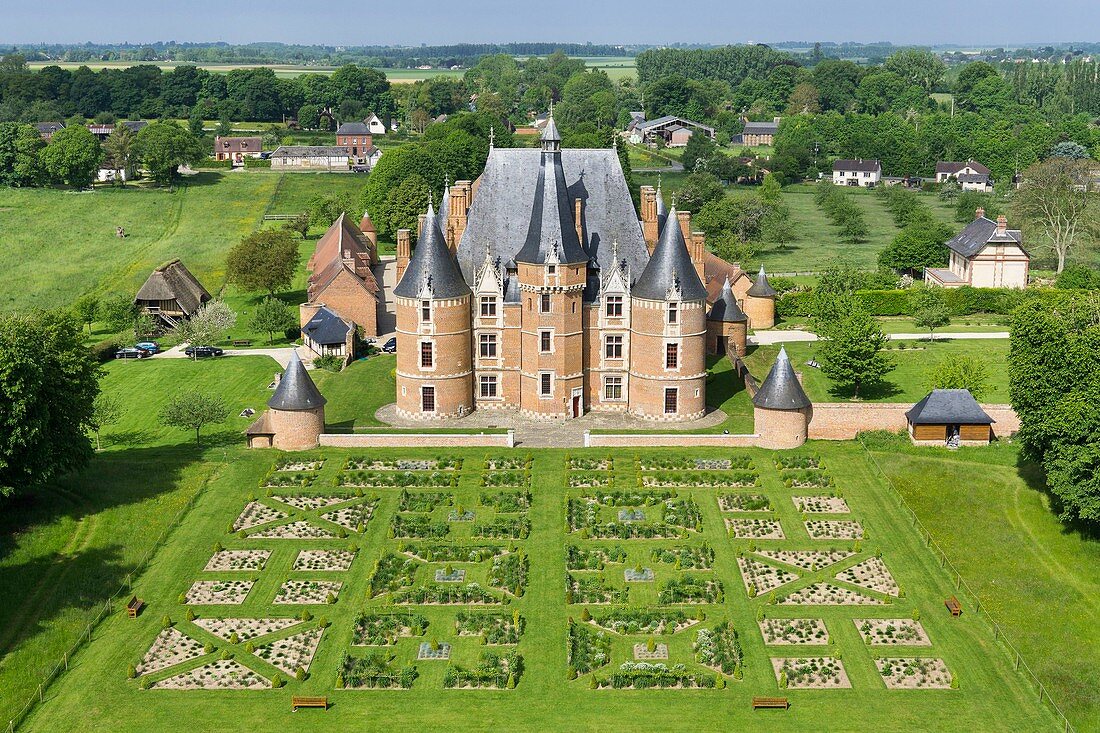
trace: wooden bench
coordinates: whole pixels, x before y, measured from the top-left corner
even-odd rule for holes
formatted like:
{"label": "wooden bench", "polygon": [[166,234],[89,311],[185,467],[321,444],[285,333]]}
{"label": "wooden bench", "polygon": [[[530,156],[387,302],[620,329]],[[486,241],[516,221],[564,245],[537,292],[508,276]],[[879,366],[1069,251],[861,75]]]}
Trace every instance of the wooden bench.
{"label": "wooden bench", "polygon": [[296,712],[300,708],[321,708],[327,710],[328,704],[327,697],[314,697],[292,696],[292,712]]}
{"label": "wooden bench", "polygon": [[952,596],[945,600],[945,605],[951,614],[952,617],[957,617],[961,616],[962,610],[961,604],[955,596]]}
{"label": "wooden bench", "polygon": [[789,709],[789,702],[787,698],[771,697],[752,697],[752,709],[765,708],[774,708]]}
{"label": "wooden bench", "polygon": [[137,618],[145,604],[143,601],[135,596],[133,596],[126,605],[127,615],[130,618]]}
{"label": "wooden bench", "polygon": [[235,339],[231,342],[234,347],[244,347],[251,346],[252,342],[252,339]]}

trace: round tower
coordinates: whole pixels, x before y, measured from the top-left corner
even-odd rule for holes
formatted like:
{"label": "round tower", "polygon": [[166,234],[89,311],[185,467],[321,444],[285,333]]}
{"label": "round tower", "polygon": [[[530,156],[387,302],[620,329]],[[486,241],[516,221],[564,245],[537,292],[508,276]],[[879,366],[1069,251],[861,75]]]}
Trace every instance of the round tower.
{"label": "round tower", "polygon": [[432,419],[463,416],[473,409],[473,394],[471,292],[449,250],[433,208],[429,203],[427,215],[422,218],[418,241],[400,281],[394,289],[397,321],[397,410],[402,417],[417,419]]}
{"label": "round tower", "polygon": [[631,369],[629,387],[629,406],[633,414],[650,419],[680,421],[701,417],[705,412],[707,310],[705,288],[697,273],[673,208],[669,214],[648,264],[631,290]]}
{"label": "round tower", "polygon": [[712,306],[707,318],[707,354],[728,355],[732,357],[744,357],[747,343],[747,316],[740,308],[732,291],[731,284],[727,276],[718,298]]}
{"label": "round tower", "polygon": [[310,450],[318,447],[320,434],[325,430],[324,407],[326,401],[307,372],[296,351],[292,351],[289,363],[268,403],[267,425],[271,433],[271,446],[277,449],[289,451]]}
{"label": "round tower", "polygon": [[769,283],[763,266],[761,266],[756,280],[747,291],[746,297],[743,302],[743,310],[748,318],[748,326],[754,329],[765,329],[773,327],[775,323],[775,303],[777,292]]}
{"label": "round tower", "polygon": [[759,447],[779,449],[796,448],[804,444],[808,436],[808,427],[813,415],[812,406],[792,366],[784,347],[780,352],[771,370],[753,397],[754,411],[754,431],[759,437]]}

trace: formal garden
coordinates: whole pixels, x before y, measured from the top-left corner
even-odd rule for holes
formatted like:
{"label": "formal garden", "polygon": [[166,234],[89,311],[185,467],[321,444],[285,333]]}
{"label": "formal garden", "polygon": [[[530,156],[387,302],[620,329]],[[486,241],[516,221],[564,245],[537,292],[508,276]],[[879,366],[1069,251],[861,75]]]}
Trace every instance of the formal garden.
{"label": "formal garden", "polygon": [[[787,696],[792,708],[771,718],[778,727],[890,727],[899,716],[978,729],[1009,720],[1034,730],[1050,722],[980,617],[969,610],[953,620],[942,605],[952,582],[860,458],[823,446],[817,455],[743,451],[456,451],[446,457],[432,450],[324,451],[302,458],[255,451],[228,462],[149,572],[133,585],[147,606],[136,620],[115,616],[37,713],[41,730],[62,729],[63,711],[101,703],[103,720],[183,731],[170,712],[194,701],[226,715],[285,721],[291,695],[328,695],[332,708],[323,716],[302,711],[292,721],[304,731],[362,720],[421,728],[484,726],[544,731],[565,714],[585,728],[622,726],[641,710],[655,729],[746,724],[752,696]],[[895,689],[920,691],[902,698],[888,694]]]}

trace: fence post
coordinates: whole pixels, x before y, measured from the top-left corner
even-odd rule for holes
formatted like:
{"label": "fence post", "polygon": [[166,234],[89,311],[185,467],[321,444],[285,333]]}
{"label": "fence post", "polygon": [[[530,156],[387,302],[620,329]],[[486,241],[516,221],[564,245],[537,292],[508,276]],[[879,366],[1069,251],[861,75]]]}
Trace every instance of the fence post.
{"label": "fence post", "polygon": [[63,658],[65,670],[69,670],[68,669],[67,651],[63,654]]}
{"label": "fence post", "polygon": [[1039,698],[1040,704],[1043,700],[1044,696],[1044,688],[1040,682],[1039,687]]}
{"label": "fence post", "polygon": [[43,700],[43,688],[41,684],[38,686],[38,690],[39,700],[41,703]]}
{"label": "fence post", "polygon": [[1021,658],[1020,659],[1020,654],[1017,652],[1015,656],[1015,662],[1014,667],[1015,671],[1019,671],[1020,664]]}

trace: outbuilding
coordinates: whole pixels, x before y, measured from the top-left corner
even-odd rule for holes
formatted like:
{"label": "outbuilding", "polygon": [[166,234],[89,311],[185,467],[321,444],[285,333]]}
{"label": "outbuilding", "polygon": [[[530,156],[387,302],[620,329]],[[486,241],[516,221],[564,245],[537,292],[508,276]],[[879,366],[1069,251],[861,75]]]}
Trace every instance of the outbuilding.
{"label": "outbuilding", "polygon": [[953,447],[964,445],[988,445],[992,437],[992,425],[995,421],[984,411],[968,389],[935,389],[906,412],[909,434],[914,444]]}

